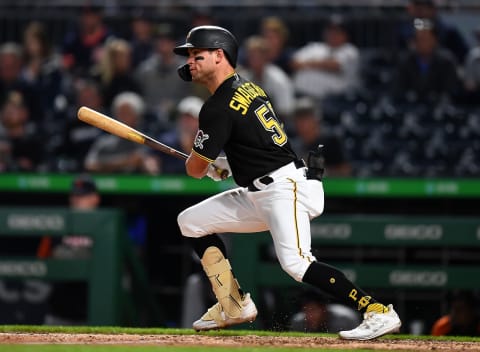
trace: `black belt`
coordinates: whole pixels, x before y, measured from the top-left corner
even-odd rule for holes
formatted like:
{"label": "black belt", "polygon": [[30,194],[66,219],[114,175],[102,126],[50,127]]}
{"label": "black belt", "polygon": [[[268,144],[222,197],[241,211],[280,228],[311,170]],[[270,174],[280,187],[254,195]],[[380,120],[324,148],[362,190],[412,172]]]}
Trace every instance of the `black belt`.
{"label": "black belt", "polygon": [[[274,182],[274,179],[270,176],[267,175],[262,177],[257,180],[264,185],[268,185]],[[294,161],[295,166],[297,169],[305,167],[305,163],[303,159],[298,159]],[[249,191],[253,192],[260,191],[260,189],[254,185],[252,181],[247,187]]]}
{"label": "black belt", "polygon": [[[264,185],[268,185],[270,184],[274,181],[272,177],[268,176],[265,176],[257,180]],[[249,191],[253,192],[260,191],[252,182],[247,187]]]}

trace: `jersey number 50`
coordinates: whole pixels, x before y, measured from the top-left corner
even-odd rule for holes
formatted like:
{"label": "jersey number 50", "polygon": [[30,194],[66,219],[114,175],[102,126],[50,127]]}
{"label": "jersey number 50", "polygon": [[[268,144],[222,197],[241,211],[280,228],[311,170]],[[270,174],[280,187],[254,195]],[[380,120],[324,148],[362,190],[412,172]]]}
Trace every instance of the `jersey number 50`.
{"label": "jersey number 50", "polygon": [[270,102],[266,102],[268,103],[263,104],[255,110],[255,113],[265,130],[269,131],[274,133],[272,139],[276,145],[283,146],[287,141],[287,136],[282,127],[276,118],[272,108]]}

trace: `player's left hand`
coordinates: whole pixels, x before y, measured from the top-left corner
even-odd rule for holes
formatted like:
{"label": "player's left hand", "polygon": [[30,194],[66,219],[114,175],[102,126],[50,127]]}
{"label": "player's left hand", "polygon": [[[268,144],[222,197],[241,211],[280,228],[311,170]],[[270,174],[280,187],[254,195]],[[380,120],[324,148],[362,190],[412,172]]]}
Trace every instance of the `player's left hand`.
{"label": "player's left hand", "polygon": [[[220,181],[231,176],[232,172],[230,166],[226,157],[220,156],[222,157],[217,157],[215,161],[209,165],[207,172],[207,176],[209,177],[215,181]],[[226,177],[225,175],[225,171],[227,171]],[[223,173],[223,178],[222,176]]]}

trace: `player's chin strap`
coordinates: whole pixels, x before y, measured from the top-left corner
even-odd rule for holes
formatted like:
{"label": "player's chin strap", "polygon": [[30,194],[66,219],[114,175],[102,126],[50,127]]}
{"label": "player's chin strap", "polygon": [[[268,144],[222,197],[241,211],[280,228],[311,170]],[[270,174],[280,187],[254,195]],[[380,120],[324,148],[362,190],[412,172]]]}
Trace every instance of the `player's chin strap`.
{"label": "player's chin strap", "polygon": [[224,257],[222,253],[217,247],[211,246],[206,249],[202,258],[201,259],[202,266],[212,285],[212,288],[218,301],[222,307],[224,312],[231,318],[239,318],[241,315],[242,307],[241,303],[242,299],[239,285],[237,281],[234,277],[232,271],[229,261]]}
{"label": "player's chin strap", "polygon": [[309,151],[307,162],[307,179],[316,179],[322,181],[323,176],[324,172],[324,158],[322,149],[324,146],[320,144],[315,151]]}
{"label": "player's chin strap", "polygon": [[177,71],[182,80],[187,81],[187,82],[192,81],[192,76],[190,72],[189,66],[188,63],[177,68]]}

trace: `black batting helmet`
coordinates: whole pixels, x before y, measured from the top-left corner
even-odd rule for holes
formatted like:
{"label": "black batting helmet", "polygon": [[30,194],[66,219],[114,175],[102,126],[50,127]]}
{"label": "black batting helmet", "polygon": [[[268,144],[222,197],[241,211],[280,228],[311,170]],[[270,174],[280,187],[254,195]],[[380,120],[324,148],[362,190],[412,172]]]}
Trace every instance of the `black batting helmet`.
{"label": "black batting helmet", "polygon": [[204,26],[199,26],[191,29],[186,38],[185,44],[175,47],[174,52],[179,55],[188,56],[188,48],[215,49],[223,49],[228,60],[232,67],[236,67],[238,48],[238,44],[236,39],[231,32],[222,27],[206,25]]}

